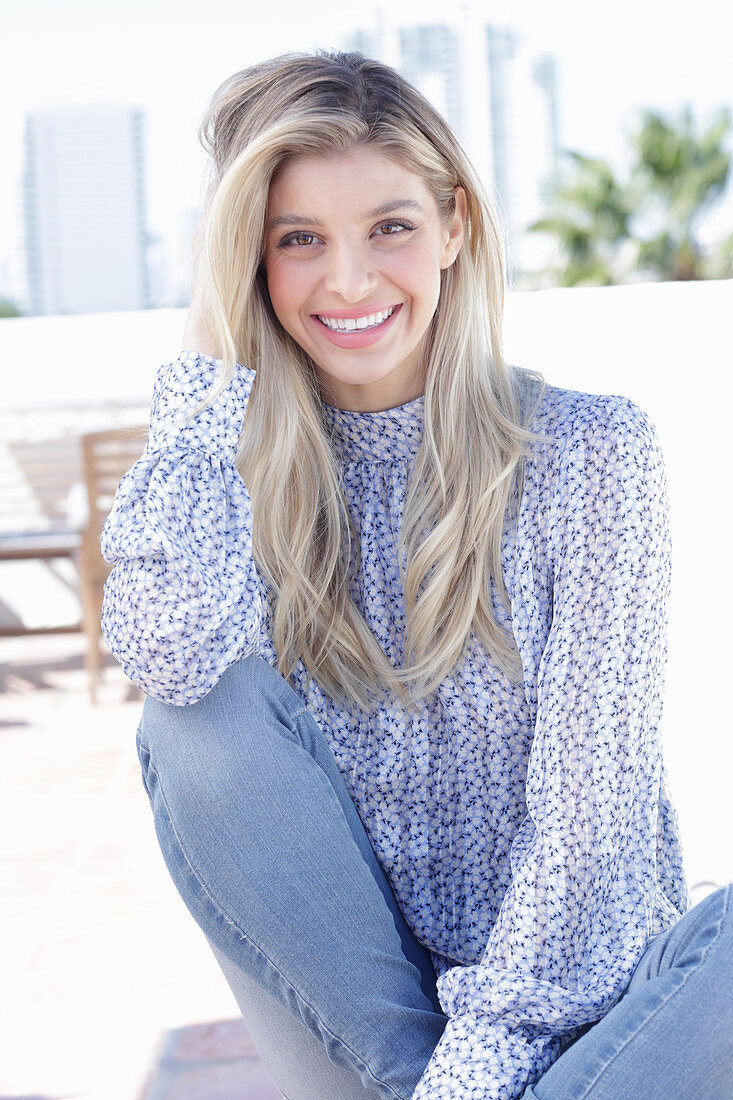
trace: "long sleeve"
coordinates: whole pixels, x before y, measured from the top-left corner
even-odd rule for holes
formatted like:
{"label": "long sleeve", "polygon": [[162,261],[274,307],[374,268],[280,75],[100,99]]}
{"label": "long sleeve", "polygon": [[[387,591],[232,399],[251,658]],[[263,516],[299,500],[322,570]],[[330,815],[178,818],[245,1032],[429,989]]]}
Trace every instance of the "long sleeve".
{"label": "long sleeve", "polygon": [[173,362],[161,366],[156,377],[151,407],[150,430],[143,455],[122,478],[101,536],[102,555],[113,567],[105,585],[102,619],[102,635],[128,677],[150,695],[169,704],[187,705],[206,695],[229,665],[256,649],[263,619],[260,588],[251,549],[252,518],[249,494],[234,463],[244,416],[255,373],[239,365],[234,378],[211,405],[186,423],[182,415],[202,397],[216,377],[222,361],[198,353],[184,352]]}
{"label": "long sleeve", "polygon": [[671,564],[667,482],[656,430],[646,414],[626,398],[598,397],[582,404],[560,454],[548,525],[552,594],[552,622],[537,674],[536,719],[526,778],[526,813],[511,847],[511,880],[479,965],[449,968],[438,980],[439,998],[449,1021],[412,1100],[515,1100],[546,1071],[581,1026],[601,1018],[620,996],[649,940],[679,917],[681,900],[666,897],[657,868],[657,822],[662,778],[659,730],[664,685]]}

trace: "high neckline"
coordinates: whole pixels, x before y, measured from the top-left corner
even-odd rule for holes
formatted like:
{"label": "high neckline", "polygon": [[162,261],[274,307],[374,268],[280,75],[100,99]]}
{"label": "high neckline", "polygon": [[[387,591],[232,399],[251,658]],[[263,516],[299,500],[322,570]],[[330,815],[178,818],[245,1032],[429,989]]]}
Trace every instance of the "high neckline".
{"label": "high neckline", "polygon": [[419,451],[423,436],[424,394],[411,401],[384,411],[362,412],[342,409],[322,402],[325,421],[330,431],[332,444],[343,460],[354,460],[380,462],[413,460]]}

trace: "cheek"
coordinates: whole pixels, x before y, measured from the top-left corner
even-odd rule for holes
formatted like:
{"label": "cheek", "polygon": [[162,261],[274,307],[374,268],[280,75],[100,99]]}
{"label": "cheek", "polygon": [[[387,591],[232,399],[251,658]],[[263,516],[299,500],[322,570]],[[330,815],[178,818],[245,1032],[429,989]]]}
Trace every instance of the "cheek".
{"label": "cheek", "polygon": [[408,249],[404,249],[399,256],[395,256],[390,267],[389,276],[394,283],[411,296],[414,308],[420,311],[427,309],[433,310],[437,302],[440,289],[440,269],[438,260],[431,249],[416,244]]}
{"label": "cheek", "polygon": [[269,295],[274,309],[281,321],[289,313],[298,308],[298,304],[302,299],[302,275],[291,265],[284,263],[270,262],[265,265]]}

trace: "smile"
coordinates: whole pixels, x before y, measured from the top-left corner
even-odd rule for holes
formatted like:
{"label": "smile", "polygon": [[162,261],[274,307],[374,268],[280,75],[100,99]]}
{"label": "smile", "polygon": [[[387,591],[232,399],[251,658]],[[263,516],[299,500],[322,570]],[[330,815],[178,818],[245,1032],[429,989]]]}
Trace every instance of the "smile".
{"label": "smile", "polygon": [[355,352],[386,340],[389,334],[397,323],[402,312],[403,302],[362,316],[342,317],[317,314],[310,314],[310,321],[317,329],[320,338],[339,348]]}
{"label": "smile", "polygon": [[393,306],[380,312],[356,318],[332,318],[325,315],[316,314],[321,323],[333,331],[342,332],[361,331],[378,327],[386,321],[394,312],[397,306]]}

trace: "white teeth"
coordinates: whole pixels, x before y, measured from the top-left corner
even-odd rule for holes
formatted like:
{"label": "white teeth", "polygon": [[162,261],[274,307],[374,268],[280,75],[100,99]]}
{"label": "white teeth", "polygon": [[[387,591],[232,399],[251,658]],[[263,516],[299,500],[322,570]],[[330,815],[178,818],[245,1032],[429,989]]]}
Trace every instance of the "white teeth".
{"label": "white teeth", "polygon": [[355,319],[351,318],[341,319],[332,318],[321,315],[317,315],[320,321],[332,330],[339,331],[352,331],[365,329],[371,327],[375,327],[383,322],[396,310],[396,306],[380,312]]}

